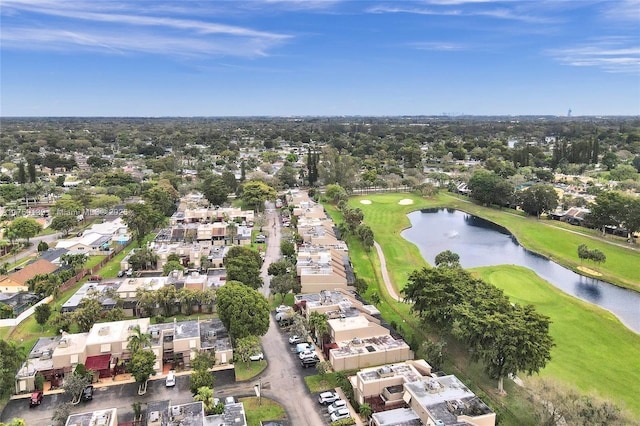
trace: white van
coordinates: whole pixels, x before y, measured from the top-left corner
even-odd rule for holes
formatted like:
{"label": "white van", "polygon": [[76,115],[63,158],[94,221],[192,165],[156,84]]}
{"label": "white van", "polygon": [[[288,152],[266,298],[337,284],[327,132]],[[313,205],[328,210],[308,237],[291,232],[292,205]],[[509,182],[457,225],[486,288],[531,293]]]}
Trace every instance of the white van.
{"label": "white van", "polygon": [[175,374],[176,373],[172,370],[170,370],[166,377],[166,382],[165,380],[166,387],[174,387],[176,383]]}

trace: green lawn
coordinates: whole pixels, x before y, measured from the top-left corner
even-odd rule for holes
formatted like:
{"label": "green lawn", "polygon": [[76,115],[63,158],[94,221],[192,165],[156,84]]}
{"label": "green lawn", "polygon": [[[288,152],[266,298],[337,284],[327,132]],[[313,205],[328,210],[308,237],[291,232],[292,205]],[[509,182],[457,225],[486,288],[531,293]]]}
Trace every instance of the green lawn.
{"label": "green lawn", "polygon": [[236,381],[243,381],[248,380],[256,376],[266,369],[267,365],[267,361],[263,360],[259,361],[252,361],[248,363],[242,362],[238,362],[234,364],[235,375]]}
{"label": "green lawn", "polygon": [[[403,288],[411,271],[428,264],[421,256],[417,247],[400,237],[400,232],[410,226],[406,213],[424,208],[443,207],[457,208],[499,223],[514,233],[522,244],[535,251],[537,246],[550,245],[551,249],[541,252],[559,261],[561,253],[566,256],[564,264],[570,263],[572,255],[577,265],[577,245],[584,243],[593,248],[599,248],[607,254],[607,272],[604,265],[600,269],[610,281],[616,282],[616,276],[636,285],[640,282],[639,271],[634,270],[636,252],[597,241],[587,236],[574,234],[548,225],[548,221],[541,221],[475,205],[445,194],[429,200],[410,194],[377,194],[350,198],[349,204],[364,211],[364,222],[372,228],[376,240],[383,248],[390,276],[396,288]],[[581,321],[590,332],[585,334],[588,338],[577,337],[570,330],[576,325],[573,320],[560,327],[564,317],[555,320],[552,332],[561,334],[555,338],[563,340],[563,344],[554,349],[554,359],[543,373],[565,381],[573,381],[573,375],[577,374],[576,380],[581,389],[588,390],[597,386],[602,395],[620,401],[627,401],[617,396],[629,389],[623,369],[640,356],[626,358],[638,352],[638,336],[624,327],[612,316],[601,310],[575,300],[575,305],[566,312],[580,312],[581,308],[591,315],[589,320]],[[451,342],[447,347],[451,358],[444,369],[457,375],[479,395],[486,395],[491,406],[500,412],[503,424],[530,424],[530,410],[523,390],[509,384],[508,395],[505,399],[494,394],[495,382],[486,376],[481,365],[469,362],[464,349]],[[410,312],[409,305],[393,302],[381,286],[380,266],[375,250],[366,253],[356,240],[348,238],[351,259],[357,276],[365,279],[370,285],[365,297],[376,291],[382,296],[384,302],[377,306],[387,320],[397,323],[407,341],[422,340],[429,334]],[[621,347],[626,357],[611,361],[606,358],[616,354],[611,351],[592,354],[590,339],[599,340],[598,330],[615,337],[603,340],[611,347]],[[611,370],[615,379],[611,385],[602,386],[598,376],[592,372],[606,369],[611,362],[619,365]],[[341,221],[341,214],[332,206],[324,205],[336,222]],[[527,295],[513,292],[514,301],[526,300]],[[413,199],[413,205],[398,205],[400,199]],[[638,415],[640,408],[638,403],[626,404]],[[612,270],[611,265],[624,264],[621,273]],[[558,299],[574,300],[558,290]],[[510,271],[509,267],[493,267],[497,271]],[[361,204],[362,199],[372,200],[371,204]],[[617,333],[608,333],[608,327],[614,327]],[[608,392],[618,385],[623,387],[618,391]],[[571,355],[577,361],[571,366]],[[556,289],[546,284],[549,292]],[[566,308],[557,308],[560,313]],[[594,316],[593,311],[601,313]]]}
{"label": "green lawn", "polygon": [[323,375],[308,376],[304,378],[305,382],[311,393],[322,392],[335,389],[338,385],[337,382],[336,373],[327,373]]}
{"label": "green lawn", "polygon": [[258,397],[247,397],[245,398],[239,398],[239,402],[243,403],[248,426],[260,426],[262,421],[273,420],[286,419],[286,413],[283,407],[278,403],[270,399],[262,397],[259,402]]}
{"label": "green lawn", "polygon": [[90,256],[88,260],[83,267],[86,269],[90,269],[94,267],[100,263],[107,256],[103,255],[97,255],[93,256]]}
{"label": "green lawn", "polygon": [[567,295],[543,280],[532,271],[523,267],[504,265],[504,266],[478,268],[474,270],[484,280],[504,290],[506,295],[514,302],[522,304],[534,304],[539,312],[550,317],[553,322],[549,330],[556,344],[552,351],[552,360],[541,373],[542,376],[549,376],[588,392],[594,392],[618,402],[623,402],[626,407],[640,417],[640,401],[637,397],[640,393],[640,336],[627,328],[612,314],[593,305]]}

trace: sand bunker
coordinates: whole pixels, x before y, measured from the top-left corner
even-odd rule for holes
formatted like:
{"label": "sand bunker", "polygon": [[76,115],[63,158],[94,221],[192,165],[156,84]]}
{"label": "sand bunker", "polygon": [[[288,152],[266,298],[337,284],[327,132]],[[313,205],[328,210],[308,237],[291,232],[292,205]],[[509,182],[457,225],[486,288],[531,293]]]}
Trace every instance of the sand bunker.
{"label": "sand bunker", "polygon": [[398,202],[399,205],[409,205],[414,203],[415,202],[411,199],[403,199]]}
{"label": "sand bunker", "polygon": [[578,266],[577,270],[578,269],[583,272],[584,272],[593,276],[602,276],[602,273],[599,272],[584,266]]}
{"label": "sand bunker", "polygon": [[372,201],[370,200],[364,199],[359,201],[361,202],[359,203],[363,204],[368,205],[372,204]]}

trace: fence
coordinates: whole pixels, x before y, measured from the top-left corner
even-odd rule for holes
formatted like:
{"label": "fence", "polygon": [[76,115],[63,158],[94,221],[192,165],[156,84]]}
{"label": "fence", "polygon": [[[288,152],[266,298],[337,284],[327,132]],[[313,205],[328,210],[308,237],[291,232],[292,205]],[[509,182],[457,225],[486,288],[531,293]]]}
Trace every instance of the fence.
{"label": "fence", "polygon": [[53,296],[48,296],[26,310],[19,315],[15,318],[5,319],[0,320],[0,327],[9,327],[16,326],[27,318],[34,313],[36,307],[44,303],[49,303],[53,300]]}
{"label": "fence", "polygon": [[[87,275],[92,275],[103,267],[106,263],[112,259],[128,246],[131,242],[130,240],[126,245],[121,245],[116,248],[99,263],[90,269],[84,269],[61,285],[59,289],[60,293],[65,291],[74,285]],[[0,327],[16,326],[33,314],[37,306],[43,303],[49,303],[53,300],[53,296],[48,296],[20,314],[15,318],[6,319],[0,320]]]}

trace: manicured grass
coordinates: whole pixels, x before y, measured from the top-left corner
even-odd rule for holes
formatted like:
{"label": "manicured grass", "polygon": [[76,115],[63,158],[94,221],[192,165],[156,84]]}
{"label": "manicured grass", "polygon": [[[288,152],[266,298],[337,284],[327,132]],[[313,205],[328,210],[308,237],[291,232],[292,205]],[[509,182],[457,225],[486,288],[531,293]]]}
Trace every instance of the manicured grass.
{"label": "manicured grass", "polygon": [[248,363],[242,362],[238,362],[234,364],[234,366],[236,381],[243,381],[248,380],[256,376],[266,369],[267,365],[267,360],[262,360],[260,361],[251,361]]}
{"label": "manicured grass", "polygon": [[90,256],[88,260],[83,267],[83,268],[88,269],[90,269],[94,267],[100,263],[107,256],[103,255],[97,255],[95,256]]}
{"label": "manicured grass", "polygon": [[640,401],[637,397],[640,393],[640,337],[621,324],[614,315],[593,305],[567,295],[541,279],[532,270],[512,265],[478,268],[474,270],[484,280],[504,290],[506,295],[515,303],[535,305],[537,310],[552,319],[550,330],[556,344],[552,351],[552,360],[540,374],[563,381],[584,391],[595,392],[618,403],[623,402],[626,407],[640,417]]}
{"label": "manicured grass", "polygon": [[283,304],[289,306],[293,306],[294,302],[294,295],[293,293],[289,293],[285,295],[284,301],[283,303],[282,298],[280,294],[273,295],[270,299],[271,299],[271,307],[274,309],[278,307],[279,305]]}
{"label": "manicured grass", "polygon": [[[556,252],[558,246],[565,248],[559,252],[577,258],[577,246],[583,243],[593,248],[599,248],[605,252],[609,263],[610,252],[625,259],[627,265],[634,265],[634,251],[597,241],[588,236],[578,235],[550,226],[544,221],[518,216],[506,211],[495,210],[475,205],[444,194],[428,200],[409,194],[377,194],[350,198],[349,205],[360,208],[364,213],[364,222],[372,228],[376,240],[383,248],[391,280],[397,288],[403,288],[412,270],[428,265],[426,261],[422,258],[417,247],[400,237],[400,232],[410,226],[406,213],[424,208],[444,207],[457,208],[493,221],[507,227],[526,246],[529,241],[538,244],[550,244]],[[531,407],[526,400],[526,392],[507,381],[507,397],[501,397],[495,394],[495,381],[487,377],[480,364],[469,362],[466,350],[454,341],[449,340],[448,349],[450,361],[443,368],[457,375],[478,395],[486,395],[488,403],[499,412],[502,424],[531,424]],[[352,238],[348,238],[351,259],[357,276],[365,279],[370,284],[365,297],[376,291],[382,296],[383,302],[377,306],[386,320],[395,322],[408,342],[425,340],[429,333],[410,311],[409,305],[394,302],[388,296],[382,284],[379,261],[375,251],[365,252],[360,244]],[[544,373],[570,382],[573,371],[569,369],[561,373],[562,365],[552,368],[553,361]],[[633,345],[637,336],[623,328],[621,335],[628,339],[622,346]],[[324,204],[326,209],[336,222],[341,221],[341,213],[332,206]],[[586,359],[590,359],[590,343],[575,352]],[[627,267],[625,274],[637,283],[640,279],[632,278],[638,273]],[[404,198],[414,200],[412,205],[399,205],[398,201]],[[592,375],[591,387],[600,385],[597,376]],[[569,244],[559,245],[555,241],[564,239],[574,241]],[[606,323],[611,320],[596,316],[593,321]],[[593,366],[585,368],[580,374],[584,378]],[[361,199],[372,200],[371,204],[360,204]],[[614,395],[603,394],[602,396],[618,400]],[[605,369],[608,362],[598,359]],[[541,252],[559,261],[559,256],[551,256],[546,252]],[[607,273],[609,281],[615,282],[611,274]],[[593,330],[605,329],[594,325]],[[562,338],[571,338],[569,332]],[[619,322],[611,315],[616,324],[620,326]],[[599,269],[605,274],[604,266]],[[534,251],[535,246],[527,246]]]}
{"label": "manicured grass", "polygon": [[286,413],[283,407],[276,402],[270,399],[262,397],[259,404],[257,397],[248,397],[244,398],[239,398],[239,402],[243,403],[248,426],[260,426],[261,421],[286,419]]}
{"label": "manicured grass", "polygon": [[322,392],[335,389],[338,386],[336,377],[336,373],[327,373],[324,375],[320,375],[308,376],[304,378],[305,382],[311,393]]}

